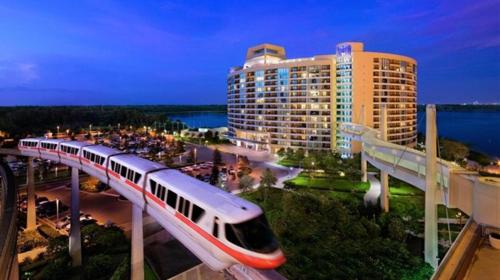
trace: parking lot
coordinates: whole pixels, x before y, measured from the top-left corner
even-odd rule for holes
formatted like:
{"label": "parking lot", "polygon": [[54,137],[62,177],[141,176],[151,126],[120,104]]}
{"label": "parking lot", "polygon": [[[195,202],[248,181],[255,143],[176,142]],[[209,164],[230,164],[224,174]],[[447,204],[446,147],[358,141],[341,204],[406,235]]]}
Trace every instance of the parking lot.
{"label": "parking lot", "polygon": [[[210,161],[202,162],[181,168],[179,170],[184,173],[199,180],[209,183],[214,163]],[[219,170],[219,175],[218,182],[217,186],[228,190],[232,190],[237,184],[236,172],[235,168],[231,165],[222,164],[217,166]]]}

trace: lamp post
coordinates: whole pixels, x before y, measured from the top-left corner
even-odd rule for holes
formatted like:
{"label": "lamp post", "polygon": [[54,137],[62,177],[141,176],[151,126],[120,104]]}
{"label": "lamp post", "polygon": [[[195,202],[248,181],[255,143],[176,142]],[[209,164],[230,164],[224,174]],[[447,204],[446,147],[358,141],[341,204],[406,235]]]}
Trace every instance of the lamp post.
{"label": "lamp post", "polygon": [[57,134],[58,136],[60,131],[60,127],[58,124],[57,129]]}
{"label": "lamp post", "polygon": [[56,199],[56,227],[57,225],[57,224],[59,220],[59,199]]}
{"label": "lamp post", "polygon": [[196,164],[197,160],[197,150],[198,149],[194,148],[194,164]]}

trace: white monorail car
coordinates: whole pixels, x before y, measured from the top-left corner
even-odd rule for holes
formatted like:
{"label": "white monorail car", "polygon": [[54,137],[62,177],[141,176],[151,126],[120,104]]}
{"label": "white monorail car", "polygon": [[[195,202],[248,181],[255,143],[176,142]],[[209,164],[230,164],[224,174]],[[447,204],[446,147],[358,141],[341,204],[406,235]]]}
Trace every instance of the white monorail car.
{"label": "white monorail car", "polygon": [[169,169],[162,165],[136,156],[103,146],[74,141],[31,139],[22,139],[18,145],[23,155],[57,160],[72,167],[76,167],[91,175],[99,178],[135,204],[142,207],[193,253],[214,270],[220,270],[237,263],[260,269],[270,269],[278,267],[286,261],[268,224],[262,211],[258,206],[238,197],[225,192],[209,184],[202,182],[173,169]]}

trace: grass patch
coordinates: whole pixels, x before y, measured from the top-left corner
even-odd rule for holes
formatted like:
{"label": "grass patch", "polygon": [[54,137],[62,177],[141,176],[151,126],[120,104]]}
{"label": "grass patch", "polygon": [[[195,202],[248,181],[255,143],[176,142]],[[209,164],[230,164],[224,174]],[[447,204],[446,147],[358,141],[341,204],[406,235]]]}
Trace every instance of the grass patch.
{"label": "grass patch", "polygon": [[389,190],[391,195],[398,195],[417,196],[424,196],[424,192],[419,189],[408,184],[404,183],[405,184],[395,185],[390,185]]}
{"label": "grass patch", "polygon": [[299,165],[300,165],[298,161],[287,159],[289,158],[282,158],[276,163],[278,164],[287,167],[299,167]]}
{"label": "grass patch", "polygon": [[307,188],[327,190],[346,192],[366,192],[369,188],[369,183],[365,182],[353,182],[346,179],[340,179],[330,178],[323,176],[317,176],[311,177],[307,174],[302,173],[293,179],[288,181],[292,186],[299,188]]}

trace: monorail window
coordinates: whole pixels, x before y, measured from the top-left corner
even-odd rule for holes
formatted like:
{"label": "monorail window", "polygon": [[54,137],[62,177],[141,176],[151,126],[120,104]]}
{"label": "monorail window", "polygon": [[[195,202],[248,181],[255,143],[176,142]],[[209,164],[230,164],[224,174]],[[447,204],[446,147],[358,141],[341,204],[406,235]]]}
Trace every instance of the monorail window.
{"label": "monorail window", "polygon": [[200,218],[201,218],[205,211],[201,208],[195,204],[193,203],[192,213],[191,220],[196,223],[197,222],[198,222]]}
{"label": "monorail window", "polygon": [[218,230],[219,232],[218,228],[219,230],[218,218],[216,217],[215,216],[214,221],[212,233],[213,236],[217,238],[218,238]]}
{"label": "monorail window", "polygon": [[90,159],[90,161],[95,162],[95,154],[91,154]]}
{"label": "monorail window", "polygon": [[180,196],[179,203],[177,210],[178,212],[182,213],[182,212],[184,205],[184,199],[185,198],[181,197]]}
{"label": "monorail window", "polygon": [[154,196],[156,194],[156,190],[157,184],[156,182],[150,179],[150,184],[151,192]]}
{"label": "monorail window", "polygon": [[175,209],[176,205],[177,198],[177,194],[174,192],[170,190],[168,190],[167,200],[167,204],[171,207]]}
{"label": "monorail window", "polygon": [[142,176],[142,175],[136,172],[135,175],[134,179],[134,183],[136,183],[137,184]]}
{"label": "monorail window", "polygon": [[278,247],[277,242],[263,213],[259,217],[237,224],[226,224],[225,227],[226,239],[235,245],[254,251],[262,253],[270,253],[275,251]]}
{"label": "monorail window", "polygon": [[120,175],[122,176],[120,177],[126,178],[127,172],[128,170],[129,169],[124,166],[122,166]]}
{"label": "monorail window", "polygon": [[190,203],[190,201],[186,200],[185,201],[183,211],[184,212],[182,212],[185,217],[189,217]]}
{"label": "monorail window", "polygon": [[134,173],[134,171],[129,169],[128,172],[128,173],[126,177],[129,181],[133,181],[135,171]]}
{"label": "monorail window", "polygon": [[111,170],[114,170],[115,164],[115,162],[113,161],[110,162],[111,168]]}
{"label": "monorail window", "polygon": [[166,188],[160,185],[161,191],[160,196],[159,198],[163,201],[165,200]]}

